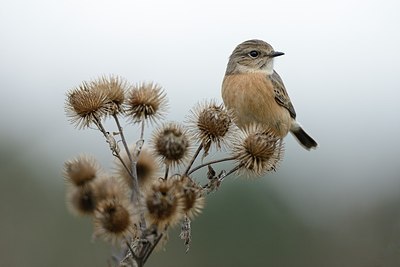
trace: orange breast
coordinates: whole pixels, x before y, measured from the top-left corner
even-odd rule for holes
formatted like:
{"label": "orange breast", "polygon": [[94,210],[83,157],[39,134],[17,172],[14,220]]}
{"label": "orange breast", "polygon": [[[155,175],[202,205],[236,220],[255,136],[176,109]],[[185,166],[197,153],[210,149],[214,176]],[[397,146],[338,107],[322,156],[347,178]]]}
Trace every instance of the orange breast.
{"label": "orange breast", "polygon": [[288,111],[277,103],[274,96],[273,86],[271,82],[265,74],[257,73],[253,73],[251,74],[238,74],[225,76],[222,87],[222,97],[226,107],[233,110],[237,118],[237,125],[242,128],[252,123],[260,123],[268,127],[280,137],[286,136],[290,128],[291,122],[291,118]]}

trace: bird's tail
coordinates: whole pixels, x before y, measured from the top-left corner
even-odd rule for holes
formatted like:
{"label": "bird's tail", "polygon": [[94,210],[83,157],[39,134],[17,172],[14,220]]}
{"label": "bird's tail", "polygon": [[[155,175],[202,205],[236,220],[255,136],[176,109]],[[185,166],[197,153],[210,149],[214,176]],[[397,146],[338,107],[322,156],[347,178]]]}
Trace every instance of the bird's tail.
{"label": "bird's tail", "polygon": [[318,145],[316,141],[302,129],[302,127],[296,122],[292,123],[291,132],[296,138],[302,146],[308,150],[309,150],[312,148],[316,148]]}

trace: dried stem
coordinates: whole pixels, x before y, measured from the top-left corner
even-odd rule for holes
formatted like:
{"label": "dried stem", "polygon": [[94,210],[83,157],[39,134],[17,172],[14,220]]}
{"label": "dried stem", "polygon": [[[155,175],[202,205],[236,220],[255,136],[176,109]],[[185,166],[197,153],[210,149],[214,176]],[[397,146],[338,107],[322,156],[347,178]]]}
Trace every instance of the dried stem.
{"label": "dried stem", "polygon": [[166,163],[165,170],[164,180],[167,180],[169,172],[169,165],[167,164]]}
{"label": "dried stem", "polygon": [[127,144],[126,139],[123,132],[123,129],[120,123],[117,115],[115,114],[113,114],[114,119],[117,125],[119,133],[121,137],[121,141],[122,141],[124,147],[130,161],[132,164],[132,157]]}
{"label": "dried stem", "polygon": [[117,155],[113,155],[118,158],[121,163],[130,176],[132,175],[131,172],[131,170],[130,169],[122,159],[119,154]]}
{"label": "dried stem", "polygon": [[[137,157],[133,157],[131,164],[131,169],[130,167],[131,172],[130,172],[133,179],[133,188],[131,197],[134,203],[136,203],[140,204],[139,199],[140,191],[139,193],[139,188],[137,172]],[[138,146],[138,143],[136,143],[136,147]],[[137,148],[135,148],[135,152],[136,150]]]}
{"label": "dried stem", "polygon": [[140,211],[140,227],[143,235],[146,229],[146,224],[143,210],[141,207],[142,203],[141,202],[141,198],[140,194],[139,187],[137,172],[137,165],[138,159],[144,143],[143,137],[144,135],[144,127],[145,123],[143,120],[141,124],[141,129],[140,138],[136,143],[136,145],[134,149],[133,156],[131,162],[131,172],[133,180],[133,188],[131,198],[134,203],[137,203]]}
{"label": "dried stem", "polygon": [[138,257],[136,255],[128,241],[126,241],[126,244],[130,252],[132,257],[135,261],[138,265],[139,260],[140,261]]}
{"label": "dried stem", "polygon": [[138,159],[144,143],[143,137],[144,135],[144,120],[141,125],[141,132],[139,140],[137,141],[133,152],[133,156],[131,158],[131,172],[133,180],[133,186],[132,197],[133,201],[136,197],[136,201],[139,205],[140,204],[139,200],[140,196],[138,180],[137,173],[137,165]]}
{"label": "dried stem", "polygon": [[202,142],[197,149],[190,162],[187,167],[186,171],[185,171],[184,175],[187,176],[195,160],[199,154],[203,147],[203,146]]}
{"label": "dried stem", "polygon": [[141,129],[140,140],[143,140],[144,136],[145,121],[143,120],[141,124]]}
{"label": "dried stem", "polygon": [[94,122],[98,128],[103,134],[106,139],[108,139],[108,134],[101,122],[101,120],[95,116],[94,117]]}
{"label": "dried stem", "polygon": [[[108,143],[110,140],[110,136],[109,134],[104,127],[99,118],[95,117],[94,116],[95,121],[94,122],[100,131],[101,131],[105,138]],[[113,156],[115,156],[121,163],[128,172],[130,175],[131,173],[131,172],[127,165],[125,163],[122,159],[119,153],[117,148],[115,149],[111,149],[112,151]]]}
{"label": "dried stem", "polygon": [[226,177],[237,171],[244,166],[244,164],[240,164],[238,165],[232,169],[223,176],[219,178],[219,180],[221,183],[224,179]]}
{"label": "dried stem", "polygon": [[142,203],[141,203],[138,179],[137,170],[137,164],[139,155],[143,145],[143,140],[138,140],[135,147],[134,152],[134,156],[132,160],[131,168],[131,172],[133,179],[133,188],[132,192],[131,199],[134,203],[137,203],[140,211],[140,226],[142,234],[144,234],[146,228],[146,224],[144,216],[144,212],[142,208],[141,207]]}
{"label": "dried stem", "polygon": [[226,161],[235,160],[235,157],[228,157],[226,158],[220,159],[201,164],[197,166],[188,172],[188,176],[189,175],[198,170],[209,165],[222,162]]}
{"label": "dried stem", "polygon": [[139,140],[136,143],[135,148],[133,151],[133,156],[129,159],[131,159],[131,170],[133,181],[133,189],[132,194],[137,196],[137,202],[140,203],[139,200],[139,184],[137,176],[137,172],[136,168],[140,153],[142,150],[144,142],[143,138],[144,134],[144,121],[142,121],[141,125],[140,136]]}
{"label": "dried stem", "polygon": [[152,245],[148,251],[144,256],[143,259],[143,263],[144,265],[147,261],[149,257],[157,245],[160,241],[162,239],[163,235],[161,232],[160,234]]}

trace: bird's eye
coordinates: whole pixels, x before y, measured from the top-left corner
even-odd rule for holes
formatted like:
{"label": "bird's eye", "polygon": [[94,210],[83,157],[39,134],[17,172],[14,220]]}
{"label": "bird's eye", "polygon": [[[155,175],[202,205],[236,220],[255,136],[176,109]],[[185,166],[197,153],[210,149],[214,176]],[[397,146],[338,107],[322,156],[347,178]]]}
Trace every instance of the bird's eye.
{"label": "bird's eye", "polygon": [[259,56],[259,52],[254,50],[252,51],[248,54],[248,55],[253,58],[255,58]]}

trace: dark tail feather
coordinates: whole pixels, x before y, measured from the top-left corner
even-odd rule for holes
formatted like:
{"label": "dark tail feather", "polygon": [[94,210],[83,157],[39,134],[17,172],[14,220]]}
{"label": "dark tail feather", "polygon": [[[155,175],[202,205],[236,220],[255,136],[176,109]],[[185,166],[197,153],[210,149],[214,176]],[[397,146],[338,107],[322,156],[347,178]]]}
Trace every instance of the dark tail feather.
{"label": "dark tail feather", "polygon": [[302,146],[308,150],[309,150],[312,148],[316,148],[318,145],[316,141],[310,136],[300,127],[299,127],[292,131],[292,134],[295,136]]}

